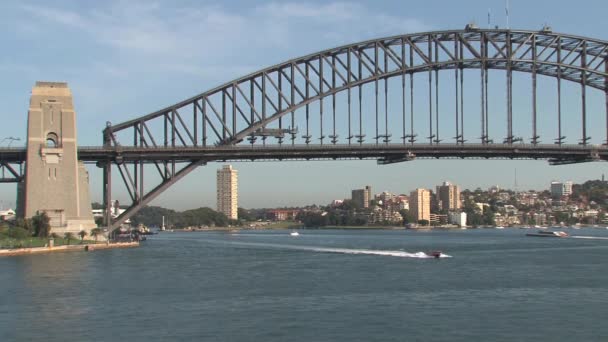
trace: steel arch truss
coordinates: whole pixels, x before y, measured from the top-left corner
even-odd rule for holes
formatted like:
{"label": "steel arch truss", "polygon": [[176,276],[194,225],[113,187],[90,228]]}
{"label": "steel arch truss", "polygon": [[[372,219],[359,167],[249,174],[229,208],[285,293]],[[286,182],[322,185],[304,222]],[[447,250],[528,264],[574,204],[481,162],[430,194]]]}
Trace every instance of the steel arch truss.
{"label": "steel arch truss", "polygon": [[[565,138],[562,133],[561,94],[561,79],[581,84],[581,126],[580,145],[587,145],[590,138],[587,133],[586,92],[587,86],[608,93],[608,42],[599,40],[555,33],[549,31],[487,30],[471,28],[463,30],[431,32],[382,38],[344,46],[297,58],[248,75],[156,112],[116,125],[109,125],[104,131],[104,146],[115,148],[115,155],[104,162],[105,203],[109,208],[112,164],[116,165],[134,204],[114,223],[118,224],[169,186],[199,165],[209,161],[204,158],[188,160],[176,152],[173,160],[152,161],[151,165],[160,175],[161,183],[144,195],[144,161],[122,163],[119,141],[129,147],[175,149],[249,144],[266,146],[269,142],[280,145],[337,145],[390,144],[397,123],[401,144],[415,144],[418,138],[414,128],[414,73],[428,73],[428,145],[440,144],[438,72],[442,70],[454,70],[455,101],[453,114],[455,144],[465,145],[463,91],[464,69],[479,69],[481,78],[481,108],[479,140],[481,144],[490,144],[488,105],[488,69],[505,70],[507,77],[507,114],[503,143],[507,145],[520,141],[513,131],[512,76],[513,71],[531,73],[533,81],[532,135],[529,142],[534,145],[539,143],[536,108],[536,75],[543,75],[557,78],[558,126],[555,143],[561,146]],[[398,111],[401,119],[389,129],[388,79],[400,77],[401,102]],[[375,117],[375,125],[364,123],[363,87],[373,85],[374,108],[368,116]],[[340,94],[347,98],[347,108],[342,108],[343,118],[336,118],[336,97]],[[606,95],[606,138],[608,142],[608,95]],[[336,125],[349,125],[338,131]]]}
{"label": "steel arch truss", "polygon": [[13,162],[2,160],[0,163],[0,183],[18,183],[24,180],[24,173],[23,162],[19,161],[20,162]]}

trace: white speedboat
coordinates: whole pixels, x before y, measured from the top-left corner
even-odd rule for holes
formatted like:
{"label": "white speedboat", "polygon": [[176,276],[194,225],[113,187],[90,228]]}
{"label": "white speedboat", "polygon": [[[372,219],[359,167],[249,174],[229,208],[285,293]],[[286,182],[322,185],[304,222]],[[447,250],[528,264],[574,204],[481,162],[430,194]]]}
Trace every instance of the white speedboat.
{"label": "white speedboat", "polygon": [[502,226],[497,226],[494,228],[499,229],[503,229],[506,227]]}
{"label": "white speedboat", "polygon": [[567,237],[570,235],[565,232],[561,231],[542,231],[542,230],[535,233],[527,233],[526,236],[543,237],[557,237],[562,238]]}
{"label": "white speedboat", "polygon": [[290,236],[299,236],[300,234],[296,231],[294,231],[290,233]]}

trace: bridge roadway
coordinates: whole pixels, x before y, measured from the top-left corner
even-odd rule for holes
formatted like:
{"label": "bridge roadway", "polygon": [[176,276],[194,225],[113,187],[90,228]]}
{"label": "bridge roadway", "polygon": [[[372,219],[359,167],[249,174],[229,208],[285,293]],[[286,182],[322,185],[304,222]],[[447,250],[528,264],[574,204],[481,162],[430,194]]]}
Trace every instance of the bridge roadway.
{"label": "bridge roadway", "polygon": [[[258,146],[253,147],[244,145],[234,146],[192,147],[121,147],[83,146],[78,149],[79,160],[90,163],[110,160],[118,162],[130,163],[140,161],[147,163],[165,161],[188,162],[196,160],[213,161],[291,160],[371,159],[378,159],[380,164],[412,160],[416,158],[433,158],[518,159],[547,159],[553,164],[563,164],[592,161],[608,160],[608,146],[599,145],[515,144],[442,144],[369,144],[289,145],[291,144]],[[0,153],[0,162],[9,163],[19,163],[25,161],[26,153],[25,148],[1,148]]]}

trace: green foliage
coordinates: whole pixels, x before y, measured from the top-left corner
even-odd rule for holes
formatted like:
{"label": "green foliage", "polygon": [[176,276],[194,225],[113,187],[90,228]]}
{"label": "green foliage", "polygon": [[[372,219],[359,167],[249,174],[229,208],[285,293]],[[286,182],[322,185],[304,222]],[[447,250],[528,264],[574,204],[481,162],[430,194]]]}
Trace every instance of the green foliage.
{"label": "green foliage", "polygon": [[95,228],[91,230],[90,234],[95,240],[96,241],[98,240],[98,236],[102,234],[102,230],[99,228]]}
{"label": "green foliage", "polygon": [[573,192],[571,198],[579,200],[591,202],[592,201],[597,203],[604,208],[608,207],[608,182],[603,182],[599,180],[591,180],[593,181],[588,181],[582,184],[577,184],[573,185]]}
{"label": "green foliage", "polygon": [[104,218],[102,217],[96,217],[94,220],[96,225],[99,227],[101,227],[103,224]]}
{"label": "green foliage", "polygon": [[97,202],[93,202],[92,205],[92,209],[104,209],[104,207],[102,203]]}
{"label": "green foliage", "polygon": [[243,208],[239,208],[237,209],[238,213],[238,216],[239,220],[246,221],[255,221],[256,219],[249,210]]}
{"label": "green foliage", "polygon": [[140,224],[151,227],[159,227],[162,225],[163,215],[165,218],[165,223],[167,226],[174,223],[174,218],[179,214],[172,210],[156,206],[146,206],[137,212],[131,219],[132,225],[136,226]]}
{"label": "green foliage", "polygon": [[196,227],[201,226],[227,226],[229,223],[228,218],[222,213],[217,212],[209,208],[199,208],[197,209],[189,210],[182,212],[176,217],[174,218],[173,225],[176,228],[182,228],[192,226]]}
{"label": "green foliage", "polygon": [[84,238],[87,234],[87,232],[83,230],[82,230],[78,233],[78,237],[79,235],[81,239],[81,243],[84,239]]}
{"label": "green foliage", "polygon": [[406,224],[411,223],[415,223],[416,221],[416,219],[411,211],[404,209],[403,209],[399,211],[399,212],[403,218],[403,223]]}
{"label": "green foliage", "polygon": [[25,239],[31,237],[32,235],[30,232],[25,229],[18,227],[12,227],[7,229],[6,236],[13,239]]}
{"label": "green foliage", "polygon": [[298,215],[298,220],[302,222],[305,227],[323,227],[329,225],[329,220],[328,215],[324,215],[319,212],[303,212]]}
{"label": "green foliage", "polygon": [[427,220],[420,220],[417,222],[419,225],[426,226],[427,226],[431,223]]}
{"label": "green foliage", "polygon": [[66,232],[64,235],[64,239],[67,240],[67,245],[70,245],[71,240],[75,239],[74,238],[74,237],[73,233],[69,232]]}
{"label": "green foliage", "polygon": [[229,222],[228,218],[222,213],[217,212],[209,208],[199,208],[180,212],[160,207],[143,207],[131,220],[133,225],[143,224],[152,227],[161,227],[164,215],[166,227],[179,229],[187,227],[210,226],[228,226]]}
{"label": "green foliage", "polygon": [[41,237],[45,238],[49,236],[50,230],[50,219],[46,213],[47,212],[37,212],[37,214],[33,216],[31,220],[34,231],[34,236]]}
{"label": "green foliage", "polygon": [[14,226],[23,228],[24,229],[32,233],[32,235],[34,231],[31,219],[25,219],[19,218],[15,221]]}

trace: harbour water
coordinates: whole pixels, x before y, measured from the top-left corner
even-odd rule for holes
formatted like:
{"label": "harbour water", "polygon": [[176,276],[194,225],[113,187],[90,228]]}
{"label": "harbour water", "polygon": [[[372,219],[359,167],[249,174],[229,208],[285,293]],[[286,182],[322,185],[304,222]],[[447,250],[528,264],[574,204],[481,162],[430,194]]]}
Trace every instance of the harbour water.
{"label": "harbour water", "polygon": [[[567,230],[572,234],[589,238],[525,238],[526,229],[481,229],[443,231],[301,230],[299,237],[290,236],[289,231],[163,233],[152,237],[138,249],[53,254],[0,258],[0,340],[5,341],[415,341],[608,341],[608,229]],[[416,253],[440,250],[449,257],[434,259]]]}

